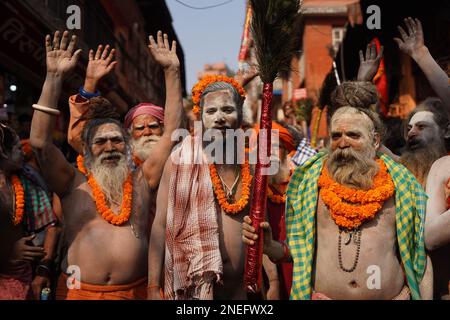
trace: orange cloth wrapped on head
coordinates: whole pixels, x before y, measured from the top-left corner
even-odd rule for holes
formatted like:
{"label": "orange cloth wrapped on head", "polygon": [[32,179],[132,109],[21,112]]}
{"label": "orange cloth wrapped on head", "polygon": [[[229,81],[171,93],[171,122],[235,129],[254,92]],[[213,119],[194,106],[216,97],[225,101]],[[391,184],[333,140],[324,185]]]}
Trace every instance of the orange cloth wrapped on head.
{"label": "orange cloth wrapped on head", "polygon": [[[278,123],[274,121],[272,121],[272,130],[278,130],[279,132],[279,138],[284,147],[287,151],[289,153],[290,153],[296,150],[296,147],[294,145],[294,139],[291,133],[286,128],[282,126]],[[255,130],[256,134],[260,134],[259,133],[260,128],[258,124],[256,124],[253,129]]]}

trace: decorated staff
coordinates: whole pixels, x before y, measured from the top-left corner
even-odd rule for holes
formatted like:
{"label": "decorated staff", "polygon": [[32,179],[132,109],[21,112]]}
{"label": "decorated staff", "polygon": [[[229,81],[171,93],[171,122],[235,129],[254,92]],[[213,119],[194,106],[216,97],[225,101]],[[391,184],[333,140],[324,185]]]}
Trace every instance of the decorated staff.
{"label": "decorated staff", "polygon": [[[258,157],[255,172],[255,183],[253,191],[250,213],[253,226],[260,235],[260,224],[265,218],[267,191],[267,176],[263,174],[263,169],[268,167],[270,163],[262,164],[261,155],[265,149],[270,157],[271,143],[270,139],[271,121],[271,104],[273,93],[273,83],[279,72],[289,71],[291,59],[294,53],[295,26],[300,13],[300,4],[298,0],[251,0],[250,3],[253,11],[252,24],[252,33],[255,44],[260,76],[263,82],[263,98],[260,122],[261,136],[258,142]],[[261,268],[262,264],[262,235],[256,244],[247,248],[244,282],[245,289],[251,293],[259,292],[261,288],[262,278]]]}

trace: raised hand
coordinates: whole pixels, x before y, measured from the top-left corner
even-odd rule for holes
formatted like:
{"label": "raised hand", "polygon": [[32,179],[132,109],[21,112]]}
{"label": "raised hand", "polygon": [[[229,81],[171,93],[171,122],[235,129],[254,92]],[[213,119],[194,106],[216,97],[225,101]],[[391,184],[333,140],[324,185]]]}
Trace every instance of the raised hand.
{"label": "raised hand", "polygon": [[113,61],[115,53],[115,48],[110,51],[110,46],[108,45],[103,49],[103,45],[99,45],[95,54],[92,48],[89,52],[89,60],[86,72],[86,76],[84,85],[84,89],[88,92],[92,93],[96,92],[97,85],[100,80],[101,79],[112,71],[117,64],[117,61]]}
{"label": "raised hand", "polygon": [[384,48],[385,47],[381,46],[377,56],[377,51],[375,43],[369,43],[366,48],[365,58],[362,50],[359,51],[360,63],[357,78],[358,81],[372,81],[378,71]]}
{"label": "raised hand", "polygon": [[46,35],[46,52],[47,74],[59,75],[64,76],[68,73],[75,68],[81,53],[81,48],[74,52],[77,40],[76,36],[74,34],[69,41],[69,32],[65,31],[61,38],[60,32],[56,31],[54,35],[53,42],[50,35]]}
{"label": "raised hand", "polygon": [[97,82],[102,78],[111,72],[117,64],[117,61],[113,61],[115,53],[115,49],[110,50],[110,46],[108,45],[103,49],[103,45],[99,45],[94,56],[94,50],[91,49],[89,53],[89,60],[86,72],[86,78],[89,79],[94,80]]}
{"label": "raised hand", "polygon": [[234,78],[242,87],[244,87],[257,76],[259,75],[259,73],[256,67],[257,66],[250,66],[249,68],[245,68],[244,70],[239,69],[237,73]]}
{"label": "raised hand", "polygon": [[412,19],[411,17],[403,19],[409,33],[407,33],[401,26],[397,26],[402,39],[398,38],[394,38],[394,40],[398,45],[401,51],[407,54],[413,58],[420,56],[425,48],[424,41],[423,31],[421,23],[418,19]]}
{"label": "raised hand", "polygon": [[163,35],[161,31],[158,31],[157,36],[157,41],[150,35],[149,40],[150,44],[148,46],[153,57],[164,69],[179,69],[180,63],[176,53],[176,41],[172,41],[172,45],[171,49],[170,46],[167,33]]}

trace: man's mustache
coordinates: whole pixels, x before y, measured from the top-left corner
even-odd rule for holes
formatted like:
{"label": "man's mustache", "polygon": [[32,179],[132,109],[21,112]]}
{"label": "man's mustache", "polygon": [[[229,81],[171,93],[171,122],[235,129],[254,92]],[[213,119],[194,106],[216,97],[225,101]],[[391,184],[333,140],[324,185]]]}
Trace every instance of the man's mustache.
{"label": "man's mustache", "polygon": [[357,159],[358,157],[357,153],[352,149],[351,148],[347,148],[345,149],[338,149],[333,152],[332,152],[331,156],[333,160],[338,161],[349,161]]}
{"label": "man's mustache", "polygon": [[144,144],[150,142],[156,143],[157,142],[160,140],[160,137],[155,135],[151,135],[151,136],[146,137],[141,140],[141,143]]}
{"label": "man's mustache", "polygon": [[104,153],[99,156],[99,161],[102,162],[104,160],[109,159],[107,160],[116,158],[120,160],[120,159],[125,156],[122,153],[115,151],[116,152]]}
{"label": "man's mustache", "polygon": [[423,146],[423,143],[421,139],[419,138],[414,138],[416,137],[412,138],[411,138],[407,140],[407,146],[411,148],[415,148]]}

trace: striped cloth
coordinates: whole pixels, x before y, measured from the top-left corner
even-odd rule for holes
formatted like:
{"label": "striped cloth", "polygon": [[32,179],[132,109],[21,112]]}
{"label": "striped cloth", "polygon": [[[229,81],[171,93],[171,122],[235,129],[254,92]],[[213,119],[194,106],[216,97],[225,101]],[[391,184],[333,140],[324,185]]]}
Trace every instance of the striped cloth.
{"label": "striped cloth", "polygon": [[296,166],[300,166],[304,163],[310,158],[316,154],[317,154],[317,151],[311,147],[309,141],[305,138],[303,138],[297,148],[297,150],[293,157],[292,156],[291,160]]}
{"label": "striped cloth", "polygon": [[[297,168],[292,177],[287,192],[286,221],[288,246],[294,261],[293,281],[290,299],[310,300],[312,289],[311,276],[315,244],[315,218],[318,195],[318,180],[327,153],[321,152],[308,160],[303,166]],[[424,223],[426,199],[426,195],[421,186],[411,173],[403,166],[397,163],[387,156],[380,153],[379,157],[384,161],[393,180],[395,187],[396,222],[397,238],[402,264],[404,268],[407,282],[411,293],[412,299],[416,300],[421,299],[419,286],[425,270],[426,262],[426,257],[424,245]]]}
{"label": "striped cloth", "polygon": [[174,151],[171,156],[172,161],[171,174],[169,185],[166,232],[165,280],[164,291],[165,299],[186,300],[213,300],[213,283],[219,281],[223,270],[222,260],[219,245],[219,237],[218,212],[215,201],[209,168],[201,147],[201,139],[194,144],[194,138],[188,135],[183,142],[180,148]]}
{"label": "striped cloth", "polygon": [[57,218],[52,207],[52,194],[47,189],[40,174],[30,166],[25,166],[24,169],[19,177],[24,188],[25,198],[25,219],[27,231],[31,234],[40,232],[46,227],[56,222]]}

